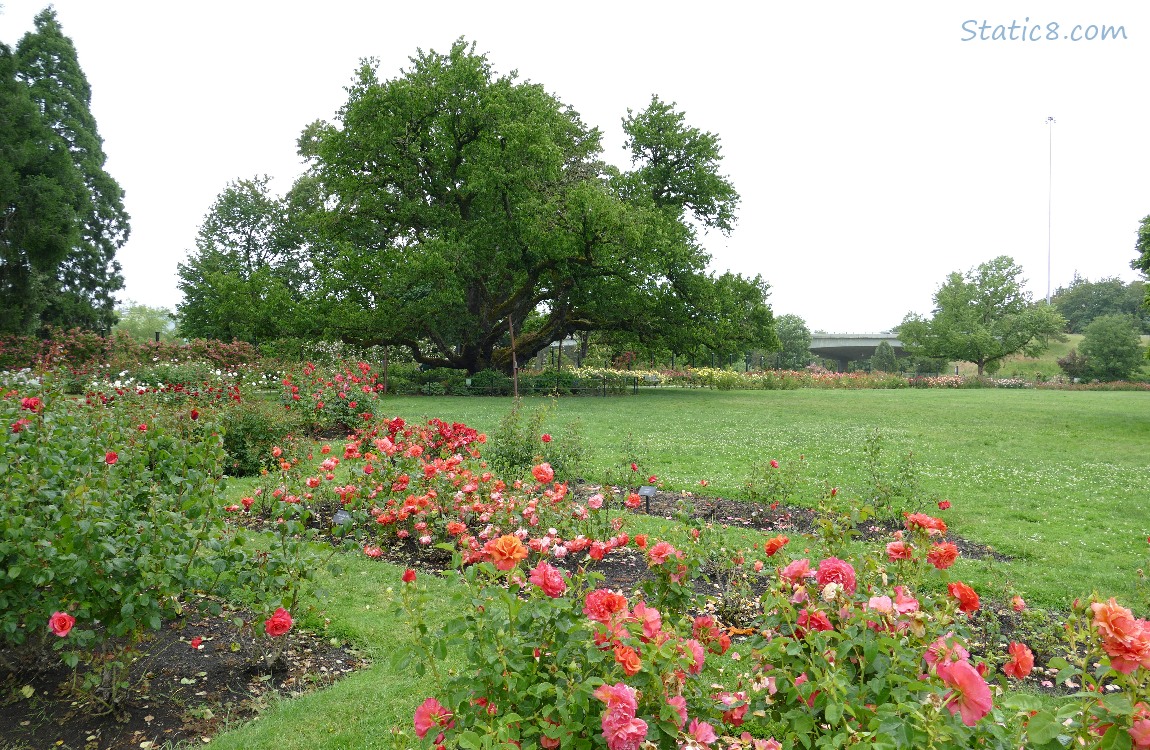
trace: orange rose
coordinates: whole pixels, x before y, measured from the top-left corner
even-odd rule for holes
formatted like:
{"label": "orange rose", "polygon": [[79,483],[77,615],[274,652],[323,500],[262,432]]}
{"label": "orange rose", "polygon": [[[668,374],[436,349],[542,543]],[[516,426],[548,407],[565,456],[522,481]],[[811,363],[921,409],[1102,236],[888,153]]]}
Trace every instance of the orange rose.
{"label": "orange rose", "polygon": [[527,558],[528,550],[515,535],[505,535],[486,543],[484,550],[490,557],[496,568],[501,571],[508,571],[517,565],[519,561]]}

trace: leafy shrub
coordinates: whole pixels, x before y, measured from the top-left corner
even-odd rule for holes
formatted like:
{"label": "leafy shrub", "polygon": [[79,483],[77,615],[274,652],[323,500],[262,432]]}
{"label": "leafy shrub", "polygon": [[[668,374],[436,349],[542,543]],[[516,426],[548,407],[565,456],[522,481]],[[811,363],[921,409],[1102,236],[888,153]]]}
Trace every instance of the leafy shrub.
{"label": "leafy shrub", "polygon": [[299,411],[286,410],[281,404],[258,398],[247,398],[229,413],[223,432],[223,446],[226,453],[225,470],[231,476],[252,476],[260,473],[268,464],[273,446],[284,441],[286,435],[302,429],[304,425]]}
{"label": "leafy shrub", "polygon": [[476,373],[471,377],[470,392],[479,395],[506,396],[512,394],[513,384],[511,377],[499,371],[488,369]]}

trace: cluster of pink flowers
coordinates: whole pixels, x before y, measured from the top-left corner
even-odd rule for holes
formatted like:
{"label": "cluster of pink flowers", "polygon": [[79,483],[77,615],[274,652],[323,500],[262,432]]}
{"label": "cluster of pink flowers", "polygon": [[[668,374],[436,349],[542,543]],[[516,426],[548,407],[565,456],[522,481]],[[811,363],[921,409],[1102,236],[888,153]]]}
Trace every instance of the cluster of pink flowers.
{"label": "cluster of pink flowers", "polygon": [[1111,666],[1120,673],[1129,674],[1139,667],[1150,670],[1150,623],[1144,620],[1134,618],[1131,611],[1117,604],[1116,599],[1112,598],[1105,603],[1097,602],[1092,604],[1093,617],[1092,626],[1101,637],[1103,649],[1110,658]]}
{"label": "cluster of pink flowers", "polygon": [[968,651],[948,635],[937,640],[929,647],[924,656],[933,671],[952,691],[945,696],[946,706],[952,714],[960,713],[964,724],[972,726],[989,713],[992,703],[990,690],[983,676],[985,665],[981,664],[976,668],[970,664]]}

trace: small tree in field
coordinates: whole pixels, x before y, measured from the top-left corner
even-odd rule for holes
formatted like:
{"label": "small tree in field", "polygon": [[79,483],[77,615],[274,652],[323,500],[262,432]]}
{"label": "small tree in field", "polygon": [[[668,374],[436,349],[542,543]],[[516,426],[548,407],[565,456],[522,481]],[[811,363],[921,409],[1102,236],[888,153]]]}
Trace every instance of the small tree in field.
{"label": "small tree in field", "polygon": [[876,348],[875,354],[871,358],[871,370],[879,372],[896,372],[898,369],[897,359],[893,349],[888,342],[882,340]]}
{"label": "small tree in field", "polygon": [[910,353],[976,364],[979,375],[996,372],[1005,357],[1018,353],[1035,356],[1045,350],[1050,340],[1063,341],[1066,322],[1052,305],[1032,302],[1030,293],[1026,292],[1021,268],[1009,256],[1000,256],[962,274],[953,272],[934,295],[935,308],[931,319],[909,313],[897,330],[899,337]]}
{"label": "small tree in field", "polygon": [[1081,349],[1088,360],[1087,367],[1088,375],[1104,381],[1129,380],[1138,372],[1143,362],[1141,340],[1134,322],[1126,315],[1105,315],[1094,319],[1086,328]]}

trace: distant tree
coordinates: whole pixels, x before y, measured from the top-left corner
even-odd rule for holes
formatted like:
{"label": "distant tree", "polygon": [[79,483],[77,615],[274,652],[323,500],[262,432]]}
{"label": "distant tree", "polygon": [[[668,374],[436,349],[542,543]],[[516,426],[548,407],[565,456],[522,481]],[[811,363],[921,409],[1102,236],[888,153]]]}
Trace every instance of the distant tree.
{"label": "distant tree", "polygon": [[178,285],[185,297],[177,306],[180,335],[189,338],[211,338],[257,342],[300,333],[293,324],[293,315],[307,282],[310,265],[301,253],[299,235],[293,224],[287,200],[271,195],[268,176],[232,181],[218,197],[205,217],[196,238],[197,248],[184,263],[178,265]]}
{"label": "distant tree", "polygon": [[[1137,233],[1136,250],[1139,254],[1131,263],[1132,268],[1139,270],[1150,280],[1150,214],[1142,219]],[[1147,286],[1143,304],[1146,310],[1150,310],[1150,286]]]}
{"label": "distant tree", "polygon": [[873,371],[892,373],[898,371],[898,365],[896,356],[894,351],[890,344],[886,341],[881,341],[877,347],[875,352],[870,359],[870,366]]}
{"label": "distant tree", "polygon": [[1103,381],[1129,380],[1138,372],[1143,363],[1143,349],[1136,325],[1128,315],[1104,315],[1097,318],[1087,326],[1081,346],[1082,354],[1086,357],[1088,375]]}
{"label": "distant tree", "polygon": [[789,314],[780,316],[776,320],[776,331],[782,348],[773,355],[773,366],[782,369],[800,369],[807,366],[811,360],[810,348],[812,341],[812,335],[805,323],[804,319],[796,315]]}
{"label": "distant tree", "polygon": [[42,312],[54,287],[57,269],[80,240],[79,214],[85,203],[84,184],[69,155],[67,144],[48,126],[25,84],[18,80],[15,57],[7,46],[0,44],[0,334],[35,334],[40,326]]}
{"label": "distant tree", "polygon": [[104,169],[106,159],[101,138],[90,110],[91,88],[79,64],[73,42],[63,34],[53,9],[49,6],[35,17],[35,30],[22,38],[16,49],[17,78],[28,87],[32,99],[39,105],[43,118],[63,141],[84,186],[84,203],[78,210],[79,237],[72,242],[69,253],[55,269],[55,279],[47,289],[47,304],[41,315],[42,323],[64,327],[80,327],[107,333],[115,321],[115,293],[125,285],[115,254],[128,238],[129,224],[120,186]]}
{"label": "distant tree", "polygon": [[155,334],[159,332],[161,341],[171,341],[175,339],[174,332],[175,319],[171,311],[162,307],[153,307],[132,302],[117,307],[118,320],[113,329],[113,334],[122,332],[140,341],[154,341]]}
{"label": "distant tree", "polygon": [[1008,256],[1000,256],[963,274],[954,271],[934,295],[935,309],[930,319],[909,313],[897,330],[900,339],[911,353],[974,363],[980,376],[987,371],[996,371],[1003,358],[1016,353],[1034,356],[1045,350],[1050,340],[1064,340],[1065,321],[1052,305],[1031,303],[1030,294],[1023,289],[1022,269]]}
{"label": "distant tree", "polygon": [[1093,319],[1102,315],[1120,314],[1138,318],[1140,328],[1150,332],[1150,316],[1143,308],[1145,289],[1143,282],[1135,281],[1128,284],[1115,277],[1110,277],[1094,282],[1082,278],[1076,274],[1069,286],[1057,289],[1051,301],[1067,321],[1067,332],[1081,334]]}

